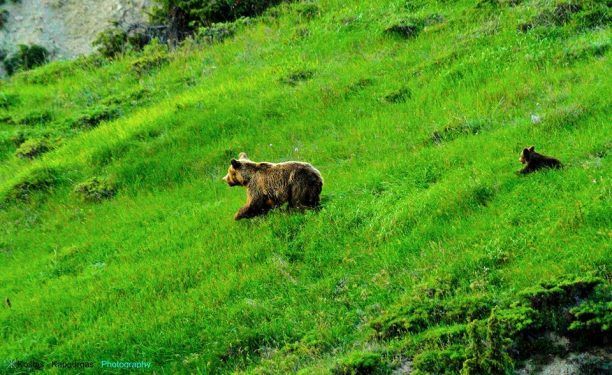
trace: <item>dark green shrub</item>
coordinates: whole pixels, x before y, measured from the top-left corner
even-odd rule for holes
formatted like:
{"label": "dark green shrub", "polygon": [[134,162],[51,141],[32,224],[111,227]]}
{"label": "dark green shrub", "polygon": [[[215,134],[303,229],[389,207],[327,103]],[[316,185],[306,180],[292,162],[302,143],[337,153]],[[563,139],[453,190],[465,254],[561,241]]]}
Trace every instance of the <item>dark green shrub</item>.
{"label": "dark green shrub", "polygon": [[134,90],[114,95],[110,95],[101,100],[100,103],[105,106],[128,105],[136,105],[147,100],[151,96],[151,92],[148,90],[143,88],[139,88]]}
{"label": "dark green shrub", "polygon": [[467,120],[454,124],[450,124],[446,126],[441,130],[433,132],[430,138],[430,142],[436,144],[442,144],[440,143],[451,141],[463,135],[475,135],[486,129],[490,125],[487,121],[475,119],[477,120]]}
{"label": "dark green shrub", "polygon": [[23,70],[23,71],[32,69],[39,66],[43,65],[48,62],[49,52],[44,47],[34,44],[29,46],[23,44],[18,46],[18,50],[12,55],[8,57],[3,61],[4,67],[8,74],[11,75],[19,71]]}
{"label": "dark green shrub", "polygon": [[34,193],[49,190],[59,182],[59,174],[57,170],[52,168],[41,167],[41,168],[32,169],[16,183],[12,187],[6,196],[10,200],[28,200]]}
{"label": "dark green shrub", "polygon": [[509,6],[516,6],[522,3],[525,0],[481,0],[476,4],[477,8],[482,8],[488,6],[498,7]]}
{"label": "dark green shrub", "polygon": [[168,26],[169,39],[172,41],[180,40],[202,27],[208,26],[214,23],[232,21],[244,17],[250,17],[259,15],[265,10],[270,7],[280,3],[284,0],[156,0],[158,6],[152,11],[151,22],[155,24],[164,24]]}
{"label": "dark green shrub", "polygon": [[553,8],[544,9],[537,15],[527,22],[519,25],[519,31],[525,32],[538,27],[558,27],[570,24],[575,28],[579,30],[605,26],[609,25],[611,20],[610,11],[610,6],[606,1],[598,0],[589,0],[585,1],[564,1],[555,3]]}
{"label": "dark green shrub", "polygon": [[13,134],[10,138],[11,143],[17,147],[18,147],[22,144],[27,140],[26,135],[22,132],[18,132],[14,134]]}
{"label": "dark green shrub", "polygon": [[569,310],[575,320],[570,324],[569,329],[572,332],[578,332],[590,337],[604,337],[609,336],[612,328],[612,301],[590,301]]}
{"label": "dark green shrub", "polygon": [[480,319],[487,317],[491,308],[491,304],[488,300],[474,297],[449,300],[430,299],[424,300],[415,300],[413,303],[401,306],[371,321],[371,326],[375,332],[375,336],[379,338],[386,339],[401,336],[407,333],[418,333],[423,331],[430,327],[441,324],[449,324],[464,323],[469,320]]}
{"label": "dark green shrub", "polygon": [[389,372],[389,367],[383,360],[381,354],[370,352],[365,352],[357,351],[359,352],[354,352],[343,358],[338,361],[332,371],[333,374],[341,375],[382,374]]}
{"label": "dark green shrub", "polygon": [[237,31],[243,27],[251,23],[251,19],[247,17],[242,17],[232,22],[214,23],[208,26],[200,27],[196,33],[196,39],[199,41],[212,44],[213,43],[217,43],[234,36]]}
{"label": "dark green shrub", "polygon": [[384,100],[389,103],[400,103],[404,102],[412,97],[412,93],[410,89],[405,87],[404,87],[385,95]]}
{"label": "dark green shrub", "polygon": [[1,92],[0,93],[0,108],[5,109],[15,105],[19,102],[19,97],[15,94],[9,94]]}
{"label": "dark green shrub", "polygon": [[412,19],[407,20],[402,20],[386,28],[385,31],[387,34],[404,38],[408,39],[416,37],[422,30],[424,26],[422,22]]}
{"label": "dark green shrub", "polygon": [[132,69],[136,74],[141,75],[145,74],[149,72],[154,69],[158,68],[165,64],[169,61],[169,57],[162,55],[156,55],[154,56],[144,56],[138,59],[132,63]]}
{"label": "dark green shrub", "polygon": [[77,195],[81,196],[83,200],[91,202],[98,202],[103,200],[112,198],[117,193],[117,187],[113,182],[107,179],[98,177],[93,177],[75,186],[74,191]]}
{"label": "dark green shrub", "polygon": [[140,51],[150,42],[150,38],[146,34],[146,30],[133,30],[129,32],[115,24],[110,28],[98,34],[92,44],[103,57],[111,59],[128,51]]}
{"label": "dark green shrub", "polygon": [[320,8],[316,4],[307,2],[308,3],[297,3],[294,7],[294,8],[296,12],[299,16],[308,20],[312,19],[316,17],[320,14]]}
{"label": "dark green shrub", "polygon": [[458,345],[441,350],[426,350],[416,355],[413,360],[414,369],[425,374],[456,374],[460,372],[466,357],[465,350],[462,346]]}
{"label": "dark green shrub", "polygon": [[369,78],[362,78],[351,84],[346,88],[345,93],[345,97],[349,97],[353,95],[358,93],[368,87],[373,85],[375,81]]}
{"label": "dark green shrub", "polygon": [[48,141],[44,139],[30,139],[23,142],[16,151],[15,154],[17,157],[25,159],[32,159],[39,156],[44,153],[52,149],[52,148]]}
{"label": "dark green shrub", "polygon": [[8,20],[9,14],[9,13],[7,10],[3,9],[4,10],[0,10],[0,29],[4,28],[5,25]]}
{"label": "dark green shrub", "polygon": [[82,114],[72,122],[71,127],[76,128],[90,129],[96,127],[103,121],[107,121],[115,119],[119,116],[119,110],[114,107],[104,106],[100,105],[102,106],[97,106],[90,109],[86,112]]}
{"label": "dark green shrub", "polygon": [[299,83],[311,79],[314,75],[314,71],[310,70],[297,70],[280,79],[280,82],[291,86],[295,86]]}
{"label": "dark green shrub", "polygon": [[127,32],[118,27],[114,27],[98,34],[98,35],[92,44],[102,56],[109,58],[113,58],[125,52],[127,45]]}
{"label": "dark green shrub", "polygon": [[20,125],[39,125],[46,124],[52,121],[54,117],[52,113],[43,109],[42,111],[33,111],[26,114],[22,117],[15,120],[16,123]]}
{"label": "dark green shrub", "polygon": [[432,14],[422,17],[411,17],[403,18],[391,23],[385,30],[386,34],[399,37],[406,39],[415,38],[426,26],[430,26],[444,21],[444,17],[439,14]]}
{"label": "dark green shrub", "polygon": [[608,5],[603,2],[596,2],[578,14],[576,18],[576,21],[578,29],[590,29],[598,27],[604,27],[609,25],[611,21],[610,9],[610,5]]}

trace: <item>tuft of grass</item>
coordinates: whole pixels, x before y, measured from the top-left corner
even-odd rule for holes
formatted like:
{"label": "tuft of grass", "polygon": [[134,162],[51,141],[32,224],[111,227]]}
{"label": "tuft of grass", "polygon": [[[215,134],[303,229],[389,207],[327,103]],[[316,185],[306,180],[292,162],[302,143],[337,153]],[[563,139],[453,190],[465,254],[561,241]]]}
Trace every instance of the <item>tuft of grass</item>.
{"label": "tuft of grass", "polygon": [[332,371],[333,374],[344,375],[386,374],[390,372],[388,366],[384,362],[380,354],[371,352],[356,351],[339,360]]}
{"label": "tuft of grass", "polygon": [[312,79],[315,73],[313,70],[296,70],[281,78],[279,81],[290,86],[296,86],[301,82],[306,81]]}
{"label": "tuft of grass", "polygon": [[117,186],[113,181],[106,178],[94,177],[78,184],[74,188],[74,193],[80,196],[83,200],[91,202],[99,202],[103,200],[112,198],[117,192]]}
{"label": "tuft of grass", "polygon": [[50,151],[52,147],[49,141],[45,139],[30,139],[20,142],[20,137],[15,138],[15,142],[20,144],[15,153],[17,157],[28,159],[32,159],[39,156],[44,153]]}
{"label": "tuft of grass", "polygon": [[120,113],[117,107],[100,105],[89,109],[85,112],[80,115],[75,119],[71,122],[70,126],[73,128],[89,129],[97,127],[101,122],[105,121],[109,121],[118,117],[119,117]]}

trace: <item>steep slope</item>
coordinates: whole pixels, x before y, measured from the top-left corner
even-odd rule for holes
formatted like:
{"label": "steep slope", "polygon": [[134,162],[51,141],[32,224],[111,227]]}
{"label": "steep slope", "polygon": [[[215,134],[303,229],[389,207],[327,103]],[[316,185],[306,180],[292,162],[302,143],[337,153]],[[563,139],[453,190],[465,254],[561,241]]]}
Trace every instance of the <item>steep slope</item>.
{"label": "steep slope", "polygon": [[[525,355],[524,331],[569,336],[566,322],[556,318],[579,302],[609,305],[611,250],[610,161],[610,34],[605,1],[572,8],[555,1],[328,1],[281,5],[242,27],[234,38],[213,44],[188,42],[172,54],[155,44],[143,53],[108,62],[94,58],[52,64],[2,83],[0,98],[0,200],[0,297],[11,299],[11,306],[0,309],[1,332],[0,358],[42,361],[93,361],[98,371],[101,361],[151,361],[158,372],[368,372],[410,368],[425,373],[479,371],[477,366],[519,367]],[[228,188],[221,180],[230,160],[244,150],[255,160],[309,160],[325,177],[322,210],[297,214],[281,210],[251,221],[234,222],[231,217],[244,201],[244,190]],[[519,151],[531,145],[564,161],[564,169],[517,177]],[[74,187],[84,182],[109,200],[77,192]],[[609,326],[592,324],[594,338],[609,333]],[[478,357],[480,339],[490,350],[486,359]],[[498,329],[498,321],[516,323],[512,330]],[[559,352],[584,349],[576,332],[576,346]],[[494,342],[497,332],[514,343]],[[610,320],[609,309],[595,317]],[[90,183],[95,176],[108,187]]]}

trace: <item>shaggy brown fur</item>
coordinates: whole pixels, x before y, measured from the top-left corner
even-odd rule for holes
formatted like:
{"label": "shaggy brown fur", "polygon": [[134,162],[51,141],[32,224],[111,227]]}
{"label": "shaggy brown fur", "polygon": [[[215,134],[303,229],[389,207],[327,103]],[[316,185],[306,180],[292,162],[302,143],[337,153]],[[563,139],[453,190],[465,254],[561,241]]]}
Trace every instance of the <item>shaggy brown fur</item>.
{"label": "shaggy brown fur", "polygon": [[293,208],[313,208],[319,205],[323,181],[320,172],[311,165],[307,163],[292,161],[280,163],[256,162],[250,161],[245,153],[240,153],[238,160],[232,159],[227,175],[222,179],[230,186],[243,186],[247,188],[247,203],[235,214],[235,219],[238,220],[264,214],[271,209],[286,203]]}
{"label": "shaggy brown fur", "polygon": [[559,168],[563,166],[560,161],[556,159],[551,157],[545,156],[534,151],[534,145],[528,148],[524,148],[520,156],[519,161],[526,165],[523,169],[518,172],[521,174],[527,174],[538,170],[544,168]]}

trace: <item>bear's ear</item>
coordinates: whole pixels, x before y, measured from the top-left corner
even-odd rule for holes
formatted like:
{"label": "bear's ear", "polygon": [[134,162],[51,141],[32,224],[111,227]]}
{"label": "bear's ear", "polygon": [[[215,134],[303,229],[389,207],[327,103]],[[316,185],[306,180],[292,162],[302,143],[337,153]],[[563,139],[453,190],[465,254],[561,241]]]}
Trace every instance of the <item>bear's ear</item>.
{"label": "bear's ear", "polygon": [[240,168],[241,164],[240,162],[234,159],[232,159],[231,162],[232,167],[236,169]]}
{"label": "bear's ear", "polygon": [[534,150],[535,146],[532,146],[528,148],[529,153],[530,152],[534,152]]}
{"label": "bear's ear", "polygon": [[240,153],[238,158],[241,159],[248,159],[248,157],[246,153],[242,152]]}

